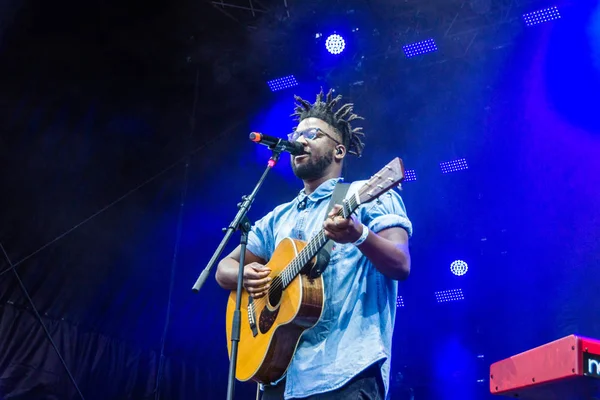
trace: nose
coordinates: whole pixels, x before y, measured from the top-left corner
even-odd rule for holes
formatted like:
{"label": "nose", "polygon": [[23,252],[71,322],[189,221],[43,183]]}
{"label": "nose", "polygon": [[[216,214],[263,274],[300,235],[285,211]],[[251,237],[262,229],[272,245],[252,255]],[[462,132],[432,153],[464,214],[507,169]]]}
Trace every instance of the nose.
{"label": "nose", "polygon": [[296,140],[296,142],[298,142],[305,146],[309,143],[304,135],[300,135]]}

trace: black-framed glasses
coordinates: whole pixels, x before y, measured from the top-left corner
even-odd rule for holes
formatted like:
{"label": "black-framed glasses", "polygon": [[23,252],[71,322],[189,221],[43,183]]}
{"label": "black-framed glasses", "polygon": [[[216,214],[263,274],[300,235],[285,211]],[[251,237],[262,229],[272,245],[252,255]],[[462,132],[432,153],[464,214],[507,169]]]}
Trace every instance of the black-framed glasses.
{"label": "black-framed glasses", "polygon": [[313,127],[315,128],[311,128],[301,131],[295,131],[289,134],[288,135],[288,141],[295,142],[300,136],[304,136],[307,140],[313,140],[318,137],[319,137],[319,133],[327,137],[339,145],[343,144],[334,138],[330,134],[317,127]]}

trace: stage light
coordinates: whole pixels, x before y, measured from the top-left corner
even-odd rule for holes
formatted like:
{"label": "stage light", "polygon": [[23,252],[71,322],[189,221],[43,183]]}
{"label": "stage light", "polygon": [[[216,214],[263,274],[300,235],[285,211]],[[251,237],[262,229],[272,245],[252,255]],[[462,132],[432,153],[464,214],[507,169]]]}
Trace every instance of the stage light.
{"label": "stage light", "polygon": [[438,49],[433,39],[427,39],[429,40],[421,41],[416,43],[410,44],[403,46],[403,50],[407,58],[410,58],[419,55],[435,51],[439,50]]}
{"label": "stage light", "polygon": [[403,181],[403,182],[407,182],[416,181],[416,175],[415,170],[405,170],[405,174],[404,172],[405,177]]}
{"label": "stage light", "polygon": [[467,273],[468,269],[468,264],[465,262],[461,260],[456,260],[451,263],[450,269],[453,274],[457,276],[461,276]]}
{"label": "stage light", "polygon": [[527,26],[530,26],[550,21],[560,19],[561,17],[557,7],[553,6],[548,8],[528,13],[524,14],[523,18]]}
{"label": "stage light", "polygon": [[397,308],[400,307],[404,307],[404,303],[403,298],[402,296],[397,296],[397,300],[396,302]]}
{"label": "stage light", "polygon": [[446,302],[464,300],[464,296],[462,290],[463,289],[453,289],[449,290],[439,291],[435,292],[435,296],[438,303],[442,303]]}
{"label": "stage light", "polygon": [[345,47],[345,42],[342,36],[341,36],[337,34],[331,34],[327,39],[325,45],[326,45],[326,49],[332,54],[336,55],[342,53]]}
{"label": "stage light", "polygon": [[442,162],[440,163],[440,167],[442,171],[444,174],[468,169],[468,165],[467,164],[466,159],[462,158],[464,159],[459,159],[446,162]]}
{"label": "stage light", "polygon": [[273,93],[274,92],[280,90],[286,89],[291,87],[298,86],[298,83],[293,75],[292,75],[284,77],[275,79],[274,79],[267,82],[267,83]]}

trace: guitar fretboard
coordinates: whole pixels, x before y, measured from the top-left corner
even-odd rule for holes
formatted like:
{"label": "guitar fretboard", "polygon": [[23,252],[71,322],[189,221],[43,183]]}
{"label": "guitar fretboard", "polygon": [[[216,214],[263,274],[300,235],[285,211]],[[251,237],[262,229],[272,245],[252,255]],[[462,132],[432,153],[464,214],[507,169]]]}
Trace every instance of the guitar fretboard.
{"label": "guitar fretboard", "polygon": [[[309,242],[290,263],[282,272],[280,276],[282,280],[283,288],[286,288],[310,260],[314,258],[321,248],[326,244],[329,239],[325,236],[324,229],[321,229]],[[342,205],[343,207],[336,215],[338,216],[349,217],[358,207],[356,196],[351,196],[349,199],[345,200]]]}

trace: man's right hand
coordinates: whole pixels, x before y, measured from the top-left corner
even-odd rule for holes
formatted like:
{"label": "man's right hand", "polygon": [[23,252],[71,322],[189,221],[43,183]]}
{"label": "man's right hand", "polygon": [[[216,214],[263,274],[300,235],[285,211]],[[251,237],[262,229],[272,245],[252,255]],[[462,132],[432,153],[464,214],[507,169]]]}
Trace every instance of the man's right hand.
{"label": "man's right hand", "polygon": [[257,299],[265,296],[270,286],[271,278],[267,276],[270,274],[271,270],[263,265],[256,262],[245,264],[243,278],[243,285],[246,290],[253,298]]}

